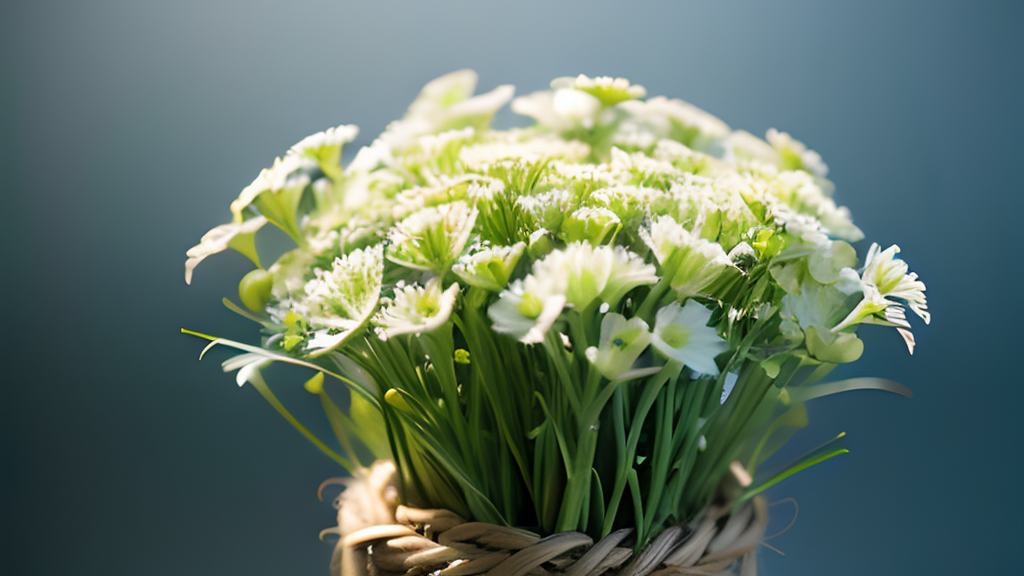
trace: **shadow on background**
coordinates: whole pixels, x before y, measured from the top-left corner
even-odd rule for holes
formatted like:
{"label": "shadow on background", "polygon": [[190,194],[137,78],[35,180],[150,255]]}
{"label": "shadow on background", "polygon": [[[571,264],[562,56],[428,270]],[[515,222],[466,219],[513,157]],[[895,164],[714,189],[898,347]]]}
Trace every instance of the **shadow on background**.
{"label": "shadow on background", "polygon": [[[870,375],[895,379],[915,389],[914,400],[865,391],[812,404],[812,426],[796,437],[797,447],[811,447],[845,429],[853,452],[784,482],[769,493],[772,501],[795,496],[801,515],[792,530],[770,542],[787,556],[762,550],[763,575],[1017,574],[1022,508],[1021,344],[1020,251],[1024,9],[1016,2],[832,3],[504,3],[167,2],[97,2],[7,2],[0,9],[0,109],[4,322],[0,571],[6,574],[325,574],[331,547],[315,539],[334,513],[314,497],[318,482],[339,472],[248,388],[238,389],[213,360],[196,363],[201,343],[177,333],[182,326],[255,342],[255,330],[219,305],[249,266],[236,254],[218,256],[199,267],[192,287],[183,283],[184,253],[207,229],[228,219],[227,203],[271,160],[305,135],[342,122],[361,125],[360,146],[400,115],[425,80],[465,66],[480,71],[482,89],[513,82],[522,95],[566,74],[626,76],[656,94],[682,97],[755,134],[778,126],[822,152],[843,202],[871,241],[898,244],[927,285],[935,322],[918,330],[918,353],[909,358],[894,330],[864,329],[867,354],[836,377]],[[287,405],[314,405],[295,375],[276,386]]]}

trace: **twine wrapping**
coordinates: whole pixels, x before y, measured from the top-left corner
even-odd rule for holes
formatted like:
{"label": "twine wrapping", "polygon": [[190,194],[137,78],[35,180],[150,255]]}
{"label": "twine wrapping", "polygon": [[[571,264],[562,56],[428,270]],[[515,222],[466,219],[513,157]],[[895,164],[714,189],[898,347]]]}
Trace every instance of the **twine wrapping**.
{"label": "twine wrapping", "polygon": [[346,483],[347,489],[336,499],[339,527],[323,531],[340,535],[331,563],[332,576],[480,576],[705,576],[735,574],[738,567],[740,576],[756,576],[756,548],[767,528],[767,505],[762,497],[753,498],[731,516],[727,507],[712,505],[690,523],[667,528],[636,555],[631,542],[632,529],[621,529],[596,542],[581,532],[563,532],[544,538],[525,530],[478,522],[468,522],[449,510],[427,510],[397,505],[393,463],[378,462],[364,479],[336,479],[324,483]]}

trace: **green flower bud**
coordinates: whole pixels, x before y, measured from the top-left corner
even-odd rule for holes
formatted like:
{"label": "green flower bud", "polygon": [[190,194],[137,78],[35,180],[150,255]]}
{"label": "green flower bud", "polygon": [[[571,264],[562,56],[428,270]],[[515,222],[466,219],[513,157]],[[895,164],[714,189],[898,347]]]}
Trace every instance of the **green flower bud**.
{"label": "green flower bud", "polygon": [[323,391],[324,375],[322,372],[318,372],[304,384],[304,388],[311,394],[319,394]]}
{"label": "green flower bud", "polygon": [[254,269],[243,277],[239,284],[239,295],[242,302],[247,308],[255,312],[263,312],[271,297],[271,292],[273,285],[273,278],[268,272],[262,269]]}

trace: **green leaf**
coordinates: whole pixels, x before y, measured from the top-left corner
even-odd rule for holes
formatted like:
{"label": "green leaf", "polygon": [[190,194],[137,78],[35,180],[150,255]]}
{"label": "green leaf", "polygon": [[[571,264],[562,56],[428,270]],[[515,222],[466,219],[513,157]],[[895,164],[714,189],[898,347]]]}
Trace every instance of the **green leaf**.
{"label": "green leaf", "polygon": [[592,482],[591,486],[593,492],[590,499],[591,513],[590,511],[591,519],[590,525],[600,529],[603,525],[605,521],[605,504],[603,488],[601,482],[600,476],[595,468],[591,468],[592,476]]}
{"label": "green leaf", "polygon": [[250,233],[243,233],[234,235],[228,242],[228,247],[233,249],[242,254],[252,261],[257,267],[261,267],[260,261],[258,255],[255,245],[255,232]]}
{"label": "green leaf", "polygon": [[375,405],[379,406],[378,400],[366,390],[348,378],[330,371],[318,365],[257,347],[222,338],[208,335],[182,328],[182,333],[199,337],[211,341],[200,354],[200,360],[212,348],[217,345],[221,345],[245,351],[259,356],[269,361],[278,361],[314,369],[337,379]]}
{"label": "green leaf", "polygon": [[544,414],[546,419],[554,433],[556,438],[566,471],[573,471],[571,452],[567,444],[561,428],[557,424],[548,408],[543,396],[539,392],[535,392],[535,396]]}
{"label": "green leaf", "polygon": [[886,391],[901,395],[910,399],[914,396],[910,389],[894,381],[878,378],[862,377],[803,387],[789,388],[789,401],[793,403],[802,403],[817,398],[848,391],[873,389]]}
{"label": "green leaf", "polygon": [[803,403],[797,403],[775,419],[771,423],[752,454],[747,468],[749,472],[753,473],[757,467],[771,456],[779,449],[798,431],[807,425],[808,421],[805,407]]}
{"label": "green leaf", "polygon": [[810,326],[805,329],[806,343],[809,352],[816,358],[825,362],[842,363],[849,363],[858,359],[863,352],[864,347],[863,343],[854,333],[839,333],[832,344],[826,344],[814,326]]}
{"label": "green leaf", "polygon": [[222,298],[222,304],[230,310],[246,318],[265,326],[269,324],[262,318],[251,312],[240,307],[227,298]]}
{"label": "green leaf", "polygon": [[353,428],[361,442],[366,446],[377,459],[391,459],[391,451],[386,432],[384,419],[379,409],[359,395],[351,395],[349,414],[353,424]]}
{"label": "green leaf", "polygon": [[332,450],[307,429],[292,415],[285,408],[271,391],[258,370],[253,370],[248,376],[248,380],[259,393],[297,430],[323,452],[342,466],[352,474],[356,474],[358,468],[349,461]]}
{"label": "green leaf", "polygon": [[849,451],[844,445],[845,431],[830,441],[800,457],[785,467],[779,472],[769,476],[766,480],[756,483],[747,489],[734,505],[734,507],[785,479],[814,465]]}

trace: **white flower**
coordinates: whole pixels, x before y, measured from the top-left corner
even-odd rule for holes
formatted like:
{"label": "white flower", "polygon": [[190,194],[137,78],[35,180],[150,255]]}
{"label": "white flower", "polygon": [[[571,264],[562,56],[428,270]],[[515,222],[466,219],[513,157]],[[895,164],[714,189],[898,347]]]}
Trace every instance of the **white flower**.
{"label": "white flower", "polygon": [[563,117],[586,125],[601,108],[601,102],[595,97],[583,91],[567,88],[554,91],[552,106],[557,114]]}
{"label": "white flower", "polygon": [[577,204],[576,196],[570,190],[558,189],[553,189],[534,196],[518,196],[515,201],[534,221],[537,228],[544,228],[548,230],[560,230],[565,217],[573,212]]}
{"label": "white flower", "polygon": [[780,155],[770,144],[748,132],[743,130],[735,130],[722,142],[725,150],[725,160],[739,166],[745,166],[752,162],[771,165],[774,169],[780,164]]}
{"label": "white flower", "polygon": [[566,301],[564,293],[565,286],[559,283],[560,278],[538,278],[531,274],[524,279],[514,281],[509,288],[501,293],[498,300],[487,311],[493,323],[493,328],[496,332],[508,334],[527,344],[541,343],[563,309]]}
{"label": "white flower", "polygon": [[573,89],[584,92],[597,98],[603,106],[611,106],[626,101],[645,97],[647,93],[645,88],[640,85],[632,85],[629,80],[624,78],[600,77],[591,78],[585,75],[581,74],[575,78],[567,77],[557,78],[551,82],[551,87],[556,90],[567,89]]}
{"label": "white flower", "polygon": [[563,222],[562,227],[564,239],[569,242],[580,241],[585,241],[598,245],[613,238],[615,234],[621,226],[621,221],[615,213],[605,208],[584,207],[576,210]]}
{"label": "white flower", "polygon": [[[389,124],[379,138],[389,154],[402,154],[417,144],[418,136],[471,126],[479,130],[486,128],[495,112],[507,103],[514,95],[514,87],[507,85],[501,86],[488,93],[472,97],[478,78],[473,70],[459,70],[434,79],[423,88],[402,119]],[[387,157],[382,154],[375,154],[362,160],[360,166],[374,165],[374,160]]]}
{"label": "white flower", "polygon": [[480,246],[463,256],[453,268],[454,272],[468,284],[493,291],[499,291],[504,289],[526,246],[522,241],[512,246]]}
{"label": "white flower", "polygon": [[593,127],[602,109],[626,101],[645,96],[647,91],[640,85],[632,85],[624,78],[599,77],[593,79],[581,75],[575,78],[567,77],[554,80],[551,84],[552,91],[540,91],[515,99],[512,103],[512,110],[516,113],[534,118],[540,126],[556,132],[561,132],[578,125],[588,128]]}
{"label": "white flower", "polygon": [[715,357],[729,349],[728,344],[719,337],[715,329],[707,326],[712,312],[691,299],[684,307],[674,302],[660,309],[656,314],[655,325],[651,338],[651,345],[666,356],[685,365],[695,372],[714,375],[720,373],[715,361]]}
{"label": "white flower", "polygon": [[306,137],[291,147],[287,154],[306,156],[316,159],[321,163],[328,162],[338,163],[343,145],[353,141],[359,133],[358,127],[354,125],[339,125]]}
{"label": "white flower", "polygon": [[654,253],[661,267],[663,275],[670,278],[670,284],[680,298],[705,293],[725,270],[735,267],[720,244],[709,241],[686,229],[669,216],[661,216],[652,222],[649,229],[641,229],[642,237]]}
{"label": "white flower", "polygon": [[445,271],[461,254],[472,232],[478,211],[470,208],[466,202],[459,201],[434,207],[427,207],[412,214],[396,224],[389,234],[392,247],[388,255],[388,259],[403,266],[415,269]]}
{"label": "white flower", "polygon": [[[619,246],[610,249],[610,274],[600,296],[605,303],[614,306],[631,290],[642,285],[655,283],[659,280],[654,265],[645,263],[642,257]],[[607,253],[608,247],[598,248],[602,256]]]}
{"label": "white flower", "polygon": [[470,126],[481,128],[480,121],[489,122],[494,113],[511,100],[514,93],[514,87],[507,85],[500,86],[490,92],[472,97],[478,80],[476,72],[469,70],[460,70],[432,80],[421,90],[420,94],[410,107],[404,120],[411,120],[422,125],[421,135],[439,130],[454,129]]}
{"label": "white flower", "polygon": [[423,115],[433,111],[435,106],[447,107],[470,98],[475,90],[479,78],[475,71],[468,69],[463,69],[446,74],[430,81],[421,89],[420,93],[409,109],[410,115]]}
{"label": "white flower", "polygon": [[678,99],[669,99],[663,96],[658,96],[645,101],[635,100],[623,102],[620,106],[630,114],[638,129],[649,133],[656,139],[671,138],[697,150],[704,150],[714,141],[724,140],[730,135],[731,129],[727,124],[713,115],[693,105]]}
{"label": "white flower", "polygon": [[836,205],[835,201],[824,192],[819,183],[813,176],[803,171],[791,170],[782,172],[767,180],[766,193],[779,200],[797,212],[813,217],[818,221],[823,229],[831,235],[853,242],[863,239],[863,233],[852,223],[848,209]]}
{"label": "white flower", "polygon": [[766,139],[779,154],[781,158],[780,168],[792,170],[804,170],[816,176],[823,178],[828,174],[828,167],[817,152],[808,149],[805,144],[793,138],[787,132],[780,132],[773,128],[767,131]]}
{"label": "white flower", "polygon": [[586,158],[590,152],[590,148],[587,144],[574,140],[565,140],[548,136],[532,138],[521,141],[512,139],[492,141],[470,145],[462,148],[459,153],[459,158],[471,168],[480,169],[502,160],[514,160],[522,164],[534,163],[547,158],[556,158],[575,163]]}
{"label": "white flower", "polygon": [[[914,342],[909,330],[910,326],[906,320],[902,301],[926,323],[930,323],[930,314],[927,309],[924,283],[919,280],[916,273],[908,273],[908,266],[903,260],[895,257],[901,250],[895,244],[882,252],[878,244],[871,244],[860,279],[860,287],[864,297],[857,305],[832,331],[837,332],[855,324],[866,322],[895,326],[907,342],[908,347],[912,353]],[[879,312],[883,314],[882,318],[876,317]]]}
{"label": "white flower", "polygon": [[602,320],[599,347],[589,347],[585,352],[586,357],[608,380],[615,380],[628,371],[642,352],[647,348],[651,338],[648,325],[638,316],[627,321],[625,317],[616,313],[608,313]]}
{"label": "white flower", "polygon": [[385,140],[378,138],[373,141],[370,145],[361,147],[347,168],[351,172],[369,172],[383,165],[388,166],[394,165],[395,161],[391,148]]}
{"label": "white flower", "polygon": [[267,221],[265,217],[259,216],[240,222],[235,222],[218,226],[204,234],[199,244],[191,248],[186,252],[185,277],[186,283],[190,284],[194,268],[207,257],[225,250],[230,247],[235,249],[250,258],[255,264],[259,265],[253,242],[254,235]]}
{"label": "white flower", "polygon": [[337,347],[366,324],[377,308],[383,279],[383,246],[379,244],[369,248],[356,250],[345,256],[335,259],[330,270],[314,269],[315,277],[304,286],[306,296],[303,303],[308,310],[308,322],[313,328],[322,328],[309,343],[309,348],[313,350],[312,356],[320,355]]}
{"label": "white flower", "polygon": [[468,126],[464,128],[448,130],[437,134],[431,134],[425,135],[419,138],[420,147],[426,155],[433,157],[442,153],[445,149],[453,144],[460,144],[470,140],[475,136],[476,132],[473,127]]}
{"label": "white flower", "polygon": [[515,99],[511,103],[512,112],[532,118],[540,125],[557,132],[571,128],[573,121],[554,108],[554,91],[538,91]]}
{"label": "white flower", "polygon": [[621,247],[600,246],[595,247],[587,243],[575,242],[570,244],[563,250],[556,250],[534,263],[533,274],[551,284],[565,287],[566,302],[581,311],[586,310],[597,298],[608,304],[615,304],[630,290],[640,285],[658,282],[654,267]]}
{"label": "white flower", "polygon": [[377,322],[384,327],[382,334],[384,338],[390,338],[398,335],[412,333],[418,334],[431,332],[448,321],[460,288],[458,283],[454,283],[446,290],[442,292],[439,278],[435,277],[425,285],[397,286],[390,302],[377,317]]}
{"label": "white flower", "polygon": [[457,103],[449,107],[445,111],[442,127],[454,128],[468,125],[482,129],[487,127],[495,113],[513,98],[515,90],[514,86],[508,85],[502,85],[491,91]]}
{"label": "white flower", "polygon": [[287,155],[283,158],[276,158],[271,167],[262,170],[255,180],[248,186],[244,188],[236,200],[232,202],[230,208],[237,222],[241,222],[243,218],[242,211],[255,201],[264,193],[268,192],[279,195],[285,192],[288,196],[286,202],[292,202],[297,205],[299,199],[294,197],[296,188],[300,193],[310,182],[309,176],[301,173],[295,174],[299,169],[310,166],[310,159],[297,155]]}
{"label": "white flower", "polygon": [[672,163],[650,157],[641,152],[630,154],[614,146],[610,149],[612,159],[610,166],[613,171],[633,174],[639,179],[648,179],[654,176],[667,177],[679,177],[683,174]]}
{"label": "white flower", "polygon": [[675,206],[679,203],[667,193],[659,189],[647,187],[629,186],[615,186],[608,188],[603,188],[591,193],[588,201],[592,204],[611,211],[627,226],[635,225],[649,216],[655,211],[667,206]]}
{"label": "white flower", "polygon": [[898,246],[894,245],[882,251],[877,243],[873,243],[869,250],[865,262],[862,277],[863,282],[874,285],[882,296],[889,298],[897,298],[905,301],[914,312],[928,324],[931,316],[927,311],[927,306],[924,283],[919,280],[916,273],[908,273],[908,265],[901,259],[895,257],[900,251]]}

